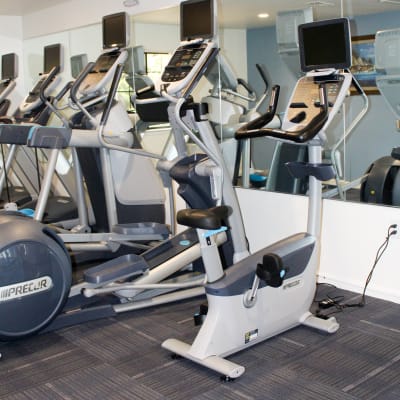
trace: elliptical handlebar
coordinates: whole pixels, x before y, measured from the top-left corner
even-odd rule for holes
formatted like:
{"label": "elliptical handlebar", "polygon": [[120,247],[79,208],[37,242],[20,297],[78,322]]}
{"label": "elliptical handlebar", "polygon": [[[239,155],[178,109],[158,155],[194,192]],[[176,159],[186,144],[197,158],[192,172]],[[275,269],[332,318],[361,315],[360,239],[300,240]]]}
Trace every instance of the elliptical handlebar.
{"label": "elliptical handlebar", "polygon": [[256,63],[255,65],[261,77],[264,82],[266,88],[265,91],[267,91],[270,85],[270,82],[268,78],[268,75],[264,66],[260,64]]}
{"label": "elliptical handlebar", "polygon": [[117,91],[119,82],[124,68],[124,64],[118,64],[116,69],[108,95],[103,113],[100,122],[100,126],[104,126],[107,122],[115,95]]}
{"label": "elliptical handlebar", "polygon": [[[297,143],[305,143],[313,139],[321,130],[328,119],[329,115],[329,111],[325,83],[319,83],[319,95],[320,99],[319,106],[320,111],[307,125],[297,130],[288,130],[264,128],[256,129],[249,129],[248,126],[252,124],[252,121],[242,127],[237,133],[243,138],[270,137],[289,141]],[[260,117],[261,118],[268,116],[268,112]]]}
{"label": "elliptical handlebar", "polygon": [[45,96],[45,91],[49,86],[59,72],[60,71],[60,67],[58,66],[54,66],[49,73],[44,81],[40,86],[39,93],[40,100],[45,104],[47,101],[46,94]]}
{"label": "elliptical handlebar", "polygon": [[72,88],[74,81],[69,81],[61,90],[55,97],[56,101],[58,101],[62,99],[68,91]]}
{"label": "elliptical handlebar", "polygon": [[256,68],[260,75],[265,85],[265,88],[263,93],[258,100],[254,107],[254,110],[258,111],[261,106],[264,102],[268,94],[271,83],[267,70],[264,65],[258,64],[257,62],[256,67]]}
{"label": "elliptical handlebar", "polygon": [[241,78],[238,78],[237,81],[238,85],[243,87],[247,92],[249,96],[244,96],[237,92],[229,90],[229,89],[222,90],[235,96],[251,102],[256,100],[257,96],[255,91],[248,82],[247,82]]}
{"label": "elliptical handlebar", "polygon": [[[53,102],[48,99],[45,94],[46,89],[48,88],[53,81],[60,70],[60,66],[54,66],[51,70],[44,81],[41,85],[39,91],[39,96],[41,101],[59,118],[62,123],[64,127],[68,127],[69,123],[65,117],[56,107]],[[55,97],[55,101],[59,101],[68,91],[71,86],[69,81]]]}
{"label": "elliptical handlebar", "polygon": [[77,97],[78,90],[83,81],[86,77],[93,69],[95,65],[95,63],[93,62],[89,62],[82,71],[76,79],[73,84],[70,90],[70,96],[72,100],[75,104],[79,104],[79,101]]}
{"label": "elliptical handlebar", "polygon": [[251,96],[255,96],[255,92],[253,88],[252,88],[250,84],[241,78],[239,78],[237,79],[238,85],[239,85],[243,86],[249,94]]}

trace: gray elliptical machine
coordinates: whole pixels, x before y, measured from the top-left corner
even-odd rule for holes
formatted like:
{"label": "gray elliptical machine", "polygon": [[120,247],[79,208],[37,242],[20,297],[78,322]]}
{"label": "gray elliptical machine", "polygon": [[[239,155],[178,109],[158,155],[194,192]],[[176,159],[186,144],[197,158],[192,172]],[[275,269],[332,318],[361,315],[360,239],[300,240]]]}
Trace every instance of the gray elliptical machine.
{"label": "gray elliptical machine", "polygon": [[[128,253],[83,270],[81,279],[73,279],[68,251],[73,247],[64,239],[68,234],[56,234],[54,230],[34,219],[30,219],[19,214],[2,212],[0,219],[0,340],[22,339],[27,336],[96,319],[115,316],[120,313],[180,300],[204,294],[205,273],[203,269],[199,271],[194,265],[201,257],[201,246],[194,229],[187,229],[140,254]],[[187,40],[179,47],[169,63],[168,74],[163,75],[164,83],[160,89],[161,100],[169,103],[168,110],[180,155],[174,160],[161,159],[157,166],[167,184],[172,178],[179,183],[179,193],[190,206],[207,208],[218,206],[223,200],[225,204],[236,204],[234,213],[227,219],[232,232],[219,232],[213,238],[224,254],[224,266],[228,267],[248,255],[247,243],[234,189],[228,180],[222,181],[221,166],[218,162],[222,157],[214,132],[206,116],[205,108],[191,101],[191,93],[211,63],[217,58],[218,48],[213,40],[195,38],[195,40]],[[107,131],[107,122],[112,111],[115,96],[124,65],[122,60],[114,69],[111,86],[96,130],[84,130],[62,127],[30,127],[32,137],[39,141],[43,138],[59,146],[100,146],[108,150],[149,157],[149,153],[122,144],[125,134],[120,139]],[[210,156],[203,154],[187,155],[183,135],[186,131]],[[90,62],[78,79],[76,85],[86,76],[93,66]],[[211,18],[213,0],[202,0]],[[158,97],[142,100],[148,102],[161,101]],[[182,60],[188,63],[182,72]],[[128,235],[122,231],[120,236],[126,239]],[[203,146],[197,135],[206,141]],[[90,74],[89,79],[95,80],[95,74]],[[111,233],[103,233],[106,240]],[[175,74],[179,74],[182,79],[175,79]],[[191,26],[190,17],[185,20]],[[193,127],[187,132],[187,124]],[[184,2],[191,5],[194,1]]]}

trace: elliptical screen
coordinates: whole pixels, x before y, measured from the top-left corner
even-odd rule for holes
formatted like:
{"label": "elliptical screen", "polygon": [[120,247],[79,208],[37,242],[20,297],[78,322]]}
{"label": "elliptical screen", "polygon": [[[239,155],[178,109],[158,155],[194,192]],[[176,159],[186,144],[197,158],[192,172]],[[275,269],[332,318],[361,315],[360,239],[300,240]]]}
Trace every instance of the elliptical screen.
{"label": "elliptical screen", "polygon": [[57,44],[53,45],[45,46],[44,51],[44,72],[45,74],[49,73],[52,69],[54,67],[61,67],[61,46],[60,44]]}
{"label": "elliptical screen", "polygon": [[212,38],[214,34],[214,19],[213,0],[189,0],[181,3],[180,12],[181,40],[186,41],[199,38],[204,39]]}
{"label": "elliptical screen", "polygon": [[1,78],[2,80],[15,79],[17,76],[17,67],[16,54],[14,53],[10,53],[2,56],[1,61],[2,68],[1,73]]}
{"label": "elliptical screen", "polygon": [[128,40],[127,36],[128,28],[127,29],[128,20],[126,12],[119,13],[110,15],[103,17],[102,23],[103,35],[103,48],[123,48],[127,47]]}

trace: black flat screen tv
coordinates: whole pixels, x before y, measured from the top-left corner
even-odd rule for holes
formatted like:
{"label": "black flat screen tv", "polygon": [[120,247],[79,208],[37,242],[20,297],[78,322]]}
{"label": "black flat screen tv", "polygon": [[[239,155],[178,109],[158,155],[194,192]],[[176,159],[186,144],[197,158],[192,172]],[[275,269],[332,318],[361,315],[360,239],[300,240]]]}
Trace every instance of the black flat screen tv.
{"label": "black flat screen tv", "polygon": [[126,12],[117,13],[105,16],[102,19],[103,47],[104,49],[117,48],[126,48],[129,43],[129,18]]}
{"label": "black flat screen tv", "polygon": [[208,39],[214,37],[214,11],[213,0],[189,0],[181,2],[180,6],[180,17],[181,41],[189,41],[195,39]]}
{"label": "black flat screen tv", "polygon": [[12,80],[17,78],[18,74],[17,59],[17,55],[14,53],[8,53],[10,54],[6,54],[1,57],[1,79],[4,80]]}
{"label": "black flat screen tv", "polygon": [[351,64],[351,41],[349,23],[347,18],[334,19],[314,22],[299,25],[298,30],[299,46],[301,67],[302,71],[307,72],[315,70],[334,69],[343,69],[350,68]]}
{"label": "black flat screen tv", "polygon": [[56,67],[61,68],[61,44],[52,44],[54,45],[49,45],[44,47],[44,73],[47,74],[51,71],[53,67]]}

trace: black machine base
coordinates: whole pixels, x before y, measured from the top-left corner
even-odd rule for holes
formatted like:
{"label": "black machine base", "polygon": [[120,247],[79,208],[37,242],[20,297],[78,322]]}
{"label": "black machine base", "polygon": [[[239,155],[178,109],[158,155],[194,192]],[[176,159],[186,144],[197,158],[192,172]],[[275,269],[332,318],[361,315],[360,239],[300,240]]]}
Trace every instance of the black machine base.
{"label": "black machine base", "polygon": [[400,168],[400,160],[397,160],[390,156],[385,156],[372,163],[367,171],[367,177],[361,186],[360,195],[360,201],[370,203],[400,206],[400,176],[399,172]]}

